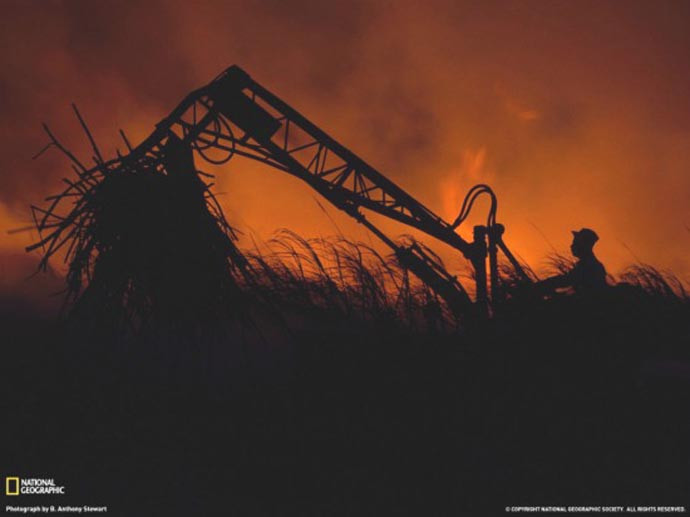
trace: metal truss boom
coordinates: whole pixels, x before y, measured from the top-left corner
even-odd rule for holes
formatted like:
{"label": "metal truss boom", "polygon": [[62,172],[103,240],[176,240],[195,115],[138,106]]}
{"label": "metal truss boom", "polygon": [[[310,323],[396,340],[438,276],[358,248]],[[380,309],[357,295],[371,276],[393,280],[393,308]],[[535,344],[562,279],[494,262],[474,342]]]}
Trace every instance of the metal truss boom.
{"label": "metal truss boom", "polygon": [[461,284],[419,246],[401,246],[390,239],[365,217],[360,209],[366,209],[415,228],[451,246],[472,262],[477,273],[477,301],[487,301],[486,282],[487,232],[475,232],[475,241],[467,242],[455,230],[457,225],[447,222],[275,95],[256,82],[238,66],[232,66],[207,85],[189,94],[168,117],[162,120],[148,138],[124,157],[101,165],[106,169],[120,160],[157,161],[164,157],[166,142],[174,135],[196,150],[210,163],[223,164],[234,155],[251,158],[300,178],[334,205],[356,219],[394,250],[400,261],[445,300],[456,315],[471,311],[472,302]]}

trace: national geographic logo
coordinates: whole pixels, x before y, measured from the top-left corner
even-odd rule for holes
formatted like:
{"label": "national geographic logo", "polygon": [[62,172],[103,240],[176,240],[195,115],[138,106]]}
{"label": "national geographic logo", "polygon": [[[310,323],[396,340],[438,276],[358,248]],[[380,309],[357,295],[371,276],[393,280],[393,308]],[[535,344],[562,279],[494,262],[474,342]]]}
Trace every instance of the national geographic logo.
{"label": "national geographic logo", "polygon": [[30,495],[65,495],[65,487],[57,485],[54,479],[50,478],[23,478],[8,476],[5,480],[5,492],[7,496]]}
{"label": "national geographic logo", "polygon": [[19,477],[6,477],[5,491],[7,496],[14,496],[19,495]]}

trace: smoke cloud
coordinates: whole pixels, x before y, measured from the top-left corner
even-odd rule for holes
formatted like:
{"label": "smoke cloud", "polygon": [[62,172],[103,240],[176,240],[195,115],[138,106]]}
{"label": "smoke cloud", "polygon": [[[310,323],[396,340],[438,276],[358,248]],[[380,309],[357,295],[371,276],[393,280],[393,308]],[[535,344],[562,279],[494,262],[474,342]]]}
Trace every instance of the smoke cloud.
{"label": "smoke cloud", "polygon": [[[566,250],[572,229],[588,226],[599,232],[598,254],[612,273],[639,259],[690,278],[690,173],[690,31],[690,4],[679,2],[508,2],[406,1],[387,2],[237,1],[160,2],[3,0],[0,39],[3,66],[0,73],[0,211],[1,251],[18,251],[31,235],[6,235],[6,230],[28,223],[27,206],[60,189],[61,178],[70,174],[69,164],[56,153],[30,158],[48,142],[40,127],[45,120],[64,143],[87,161],[91,153],[69,105],[76,102],[106,155],[125,148],[116,133],[122,127],[135,144],[190,91],[210,80],[230,64],[239,64],[261,83],[445,218],[452,220],[465,193],[475,182],[490,182],[499,197],[498,220],[507,226],[506,240],[514,251],[538,268],[551,247]],[[277,228],[288,227],[308,236],[333,234],[337,230],[313,200],[315,194],[292,178],[238,158],[220,170],[199,162],[201,168],[216,175],[219,195],[235,227],[265,239]],[[329,212],[343,232],[357,239],[368,239],[362,229],[332,208]],[[409,231],[392,222],[379,221],[391,236]],[[487,206],[479,204],[477,215],[461,233],[469,237],[472,223],[482,221]],[[437,244],[452,270],[462,259]]]}

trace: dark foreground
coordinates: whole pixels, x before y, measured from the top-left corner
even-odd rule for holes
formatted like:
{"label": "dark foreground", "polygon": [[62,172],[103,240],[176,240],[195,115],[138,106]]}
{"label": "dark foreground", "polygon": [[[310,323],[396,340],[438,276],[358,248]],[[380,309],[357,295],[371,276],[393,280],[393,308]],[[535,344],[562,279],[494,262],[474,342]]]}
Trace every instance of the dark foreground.
{"label": "dark foreground", "polygon": [[517,309],[461,335],[405,330],[391,323],[346,322],[315,317],[318,324],[300,324],[290,338],[275,338],[266,346],[253,346],[251,339],[213,347],[178,338],[122,343],[98,342],[69,332],[56,323],[19,314],[5,316],[2,367],[3,419],[0,455],[3,475],[53,479],[68,490],[66,496],[6,496],[5,505],[108,506],[108,515],[501,515],[506,506],[551,505],[690,506],[690,443],[687,304],[653,305],[583,307],[577,300],[563,300]]}

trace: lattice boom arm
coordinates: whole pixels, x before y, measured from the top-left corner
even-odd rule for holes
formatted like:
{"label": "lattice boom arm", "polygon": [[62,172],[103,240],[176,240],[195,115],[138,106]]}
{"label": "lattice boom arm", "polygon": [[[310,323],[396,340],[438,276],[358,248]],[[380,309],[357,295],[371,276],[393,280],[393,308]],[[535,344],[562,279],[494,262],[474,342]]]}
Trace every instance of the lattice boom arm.
{"label": "lattice boom arm", "polygon": [[[466,242],[454,231],[454,227],[428,209],[398,186],[321,130],[291,107],[254,81],[241,69],[234,66],[206,86],[189,94],[172,113],[158,124],[156,131],[121,160],[157,160],[165,154],[165,145],[171,134],[175,134],[212,163],[223,163],[235,154],[254,159],[298,177],[309,184],[333,204],[358,220],[390,246],[407,266],[439,295],[444,298],[455,312],[468,308],[471,302],[461,284],[422,252],[399,246],[388,238],[360,213],[359,208],[365,208],[416,228],[450,245],[474,262],[478,256],[477,245]],[[208,154],[212,151],[227,152],[225,158],[215,159]]]}
{"label": "lattice boom arm", "polygon": [[305,181],[335,205],[356,217],[358,208],[365,208],[416,228],[458,249],[468,258],[473,257],[474,247],[458,235],[452,226],[320,129],[291,107],[257,83],[238,67],[233,66],[205,87],[190,94],[171,115],[159,124],[156,131],[131,153],[141,156],[148,154],[156,155],[162,148],[166,136],[171,130],[201,151],[212,148],[255,159],[296,176]]}
{"label": "lattice boom arm", "polygon": [[256,115],[261,111],[266,115],[264,124],[258,129],[247,127],[243,129],[271,152],[274,158],[309,182],[318,184],[326,197],[347,206],[364,207],[414,227],[439,239],[458,249],[468,257],[471,253],[471,245],[463,240],[446,222],[364,161],[324,132],[291,107],[253,80],[239,68],[231,67],[214,85],[218,108],[224,115],[238,119],[246,112],[253,121],[263,118]]}

